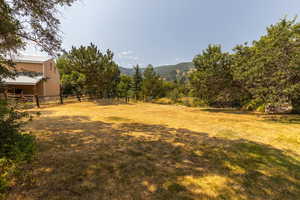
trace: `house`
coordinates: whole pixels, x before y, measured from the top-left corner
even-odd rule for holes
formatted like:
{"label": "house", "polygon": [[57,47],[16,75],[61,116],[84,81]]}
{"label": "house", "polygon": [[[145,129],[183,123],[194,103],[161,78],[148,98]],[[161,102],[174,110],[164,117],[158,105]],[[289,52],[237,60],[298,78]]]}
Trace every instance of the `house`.
{"label": "house", "polygon": [[60,93],[60,76],[57,68],[53,59],[46,58],[42,57],[32,56],[19,56],[12,59],[16,63],[15,70],[17,71],[17,75],[14,79],[8,78],[3,79],[4,84],[7,95],[12,95],[24,97],[31,97],[35,95],[47,97],[58,96]]}

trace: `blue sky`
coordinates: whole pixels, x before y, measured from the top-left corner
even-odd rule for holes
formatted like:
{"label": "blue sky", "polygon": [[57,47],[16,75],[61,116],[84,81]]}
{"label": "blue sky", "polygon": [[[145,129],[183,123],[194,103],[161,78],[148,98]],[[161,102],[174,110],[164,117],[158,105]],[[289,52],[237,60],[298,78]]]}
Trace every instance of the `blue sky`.
{"label": "blue sky", "polygon": [[300,0],[200,0],[81,0],[71,7],[61,9],[61,26],[63,41],[63,47],[68,50],[72,46],[86,45],[92,42],[96,44],[103,50],[110,48],[115,54],[115,59],[121,66],[130,67],[134,64],[146,65],[150,63],[154,65],[174,64],[180,62],[187,61],[191,61],[194,56],[198,54],[210,44],[222,44],[224,50],[230,51],[235,45],[258,39],[265,31],[266,27],[277,22],[281,18],[285,16],[292,18],[300,13]]}

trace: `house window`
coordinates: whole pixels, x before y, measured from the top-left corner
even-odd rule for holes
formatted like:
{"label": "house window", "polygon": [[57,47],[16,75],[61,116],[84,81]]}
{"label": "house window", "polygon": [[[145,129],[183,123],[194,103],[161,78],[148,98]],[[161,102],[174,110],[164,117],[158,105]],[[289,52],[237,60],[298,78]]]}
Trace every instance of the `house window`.
{"label": "house window", "polygon": [[50,71],[52,71],[52,63],[50,63]]}

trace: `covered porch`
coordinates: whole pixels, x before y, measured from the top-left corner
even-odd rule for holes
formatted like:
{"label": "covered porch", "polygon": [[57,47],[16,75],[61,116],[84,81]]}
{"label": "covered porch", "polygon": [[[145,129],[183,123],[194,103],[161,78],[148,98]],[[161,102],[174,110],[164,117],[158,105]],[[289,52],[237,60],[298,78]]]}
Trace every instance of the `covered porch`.
{"label": "covered porch", "polygon": [[42,96],[44,95],[43,82],[43,76],[35,77],[22,76],[18,76],[14,78],[16,79],[9,79],[11,78],[4,79],[4,84],[5,86],[4,91],[6,98],[27,101],[33,101],[35,95]]}

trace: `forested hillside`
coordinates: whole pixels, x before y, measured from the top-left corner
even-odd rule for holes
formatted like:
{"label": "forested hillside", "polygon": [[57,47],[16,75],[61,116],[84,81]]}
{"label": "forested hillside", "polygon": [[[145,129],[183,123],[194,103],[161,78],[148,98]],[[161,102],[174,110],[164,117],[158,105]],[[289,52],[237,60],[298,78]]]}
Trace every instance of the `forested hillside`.
{"label": "forested hillside", "polygon": [[[190,69],[194,68],[194,66],[192,62],[183,62],[185,63],[181,63],[174,65],[168,65],[158,66],[154,68],[155,72],[157,73],[166,80],[171,81],[176,80],[177,76],[181,77],[186,75],[186,71],[187,73]],[[132,76],[134,72],[133,68],[128,68],[120,67],[120,69],[121,73]],[[146,68],[141,68],[142,73],[145,69]]]}

